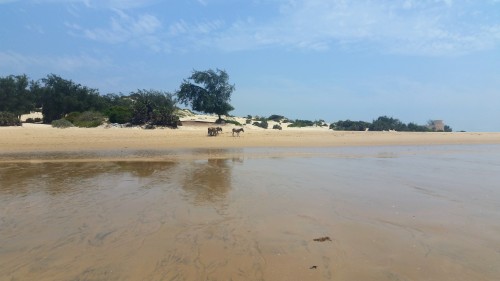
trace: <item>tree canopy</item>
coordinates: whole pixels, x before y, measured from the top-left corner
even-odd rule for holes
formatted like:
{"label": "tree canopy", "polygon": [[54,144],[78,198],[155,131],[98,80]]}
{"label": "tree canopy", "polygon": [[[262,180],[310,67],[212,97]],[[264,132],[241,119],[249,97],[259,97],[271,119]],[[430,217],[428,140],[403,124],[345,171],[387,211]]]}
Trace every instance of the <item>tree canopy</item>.
{"label": "tree canopy", "polygon": [[229,75],[223,70],[217,69],[215,71],[211,69],[205,71],[198,71],[194,70],[191,76],[183,81],[177,94],[179,102],[185,105],[191,105],[192,109],[200,112],[217,114],[220,120],[222,115],[226,115],[235,108],[230,104],[231,94],[235,89],[234,85],[229,84]]}
{"label": "tree canopy", "polygon": [[12,75],[5,77],[0,77],[0,111],[10,112],[14,114],[19,117],[21,115],[29,112],[34,109],[34,105],[35,97],[29,89],[30,82],[26,75]]}
{"label": "tree canopy", "polygon": [[130,97],[133,101],[132,124],[138,124],[161,125],[176,127],[179,120],[177,116],[174,115],[175,108],[175,102],[173,98],[173,95],[162,91],[152,90],[139,90],[130,94]]}
{"label": "tree canopy", "polygon": [[[340,120],[336,122],[330,124],[330,129],[342,131],[363,131],[367,129],[371,131],[383,131],[394,130],[398,131],[421,132],[427,132],[434,131],[428,126],[422,125],[418,125],[412,122],[406,124],[395,118],[384,116],[380,116],[371,123],[363,121]],[[445,131],[450,132],[452,131],[451,127],[445,125]]]}
{"label": "tree canopy", "polygon": [[62,118],[67,114],[73,112],[81,112],[91,110],[99,111],[103,109],[103,105],[98,91],[76,83],[70,80],[64,79],[54,74],[50,74],[34,87],[40,98],[40,103],[42,108],[43,120],[44,123],[50,123],[54,120]]}

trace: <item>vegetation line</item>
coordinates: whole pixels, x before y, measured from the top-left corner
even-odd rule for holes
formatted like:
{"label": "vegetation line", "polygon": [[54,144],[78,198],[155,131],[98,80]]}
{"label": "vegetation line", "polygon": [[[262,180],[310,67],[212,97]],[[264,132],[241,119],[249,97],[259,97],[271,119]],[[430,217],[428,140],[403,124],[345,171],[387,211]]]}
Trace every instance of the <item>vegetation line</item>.
{"label": "vegetation line", "polygon": [[[0,126],[22,126],[20,116],[38,110],[44,117],[40,119],[30,118],[26,122],[50,124],[58,128],[65,128],[73,126],[82,127],[97,127],[106,122],[128,126],[142,126],[146,129],[153,129],[157,126],[164,126],[175,128],[181,124],[177,103],[183,104],[198,112],[218,115],[218,123],[231,123],[239,126],[243,125],[234,120],[223,120],[221,116],[229,116],[229,112],[235,109],[229,102],[235,86],[229,83],[229,76],[223,69],[209,70],[203,71],[193,71],[191,75],[181,83],[179,90],[173,93],[157,90],[149,90],[141,89],[131,92],[127,95],[121,94],[111,94],[101,95],[97,89],[93,89],[63,78],[54,74],[50,74],[39,80],[30,80],[25,74],[0,77]],[[336,130],[362,131],[366,130],[377,131],[391,130],[400,131],[453,131],[450,127],[436,121],[430,121],[425,125],[418,125],[414,123],[404,124],[400,120],[390,117],[382,116],[372,122],[346,120],[334,122],[328,125],[324,120],[313,121],[296,119],[292,120],[280,115],[272,115],[268,117],[253,117],[249,115],[245,123],[267,129],[269,125],[268,121],[274,121],[272,129],[281,130],[286,122],[288,127],[307,127],[311,126],[322,127],[327,126],[331,129]]]}

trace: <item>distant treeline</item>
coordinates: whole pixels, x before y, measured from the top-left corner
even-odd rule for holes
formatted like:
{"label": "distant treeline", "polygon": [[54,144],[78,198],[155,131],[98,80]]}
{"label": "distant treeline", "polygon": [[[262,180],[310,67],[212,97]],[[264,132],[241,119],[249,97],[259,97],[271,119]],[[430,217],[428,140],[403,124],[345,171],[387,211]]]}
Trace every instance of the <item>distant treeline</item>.
{"label": "distant treeline", "polygon": [[[386,131],[393,130],[397,131],[420,132],[425,132],[436,131],[436,127],[433,120],[428,121],[427,125],[419,125],[411,122],[406,124],[397,119],[390,117],[385,116],[381,116],[372,122],[344,120],[345,121],[338,121],[330,125],[330,129],[336,130],[347,131],[363,131],[367,130],[374,131]],[[451,132],[452,128],[446,125],[444,127],[444,131]]]}
{"label": "distant treeline", "polygon": [[61,119],[86,127],[99,126],[106,117],[113,123],[127,123],[139,125],[147,124],[152,125],[177,126],[178,118],[173,113],[176,108],[173,94],[155,90],[138,90],[127,95],[121,94],[112,94],[100,95],[98,90],[90,88],[62,78],[51,73],[45,78],[35,81],[30,79],[25,75],[0,77],[0,124],[5,126],[20,125],[19,116],[35,111],[41,111],[43,118],[41,122],[48,124]]}
{"label": "distant treeline", "polygon": [[[381,116],[371,122],[344,120],[345,121],[340,120],[329,125],[329,128],[333,130],[346,131],[364,131],[368,130],[373,131],[388,131],[392,130],[396,131],[419,132],[428,132],[437,131],[434,121],[430,120],[426,125],[418,125],[411,122],[406,124],[395,118],[385,116]],[[257,119],[259,122],[252,123],[263,128],[262,124],[265,124],[265,128],[267,128],[267,121],[274,121],[280,123],[292,123],[287,126],[290,127],[304,127],[313,126],[322,127],[327,125],[323,119],[313,121],[296,119],[297,120],[292,120],[282,115],[274,114],[266,118],[264,117],[258,117],[253,118],[249,115],[247,118],[247,124],[250,124],[252,119]],[[452,130],[449,126],[445,125],[443,130],[450,133]]]}
{"label": "distant treeline", "polygon": [[[154,128],[155,125],[176,127],[180,124],[179,118],[175,113],[177,109],[176,102],[191,106],[195,111],[219,115],[218,122],[222,122],[221,116],[234,109],[229,102],[235,86],[228,83],[229,75],[223,70],[218,69],[214,70],[210,69],[205,71],[193,71],[192,75],[183,81],[175,94],[156,90],[137,90],[126,95],[122,94],[111,94],[101,95],[97,89],[93,89],[62,78],[54,74],[50,74],[45,78],[35,81],[30,79],[25,75],[12,75],[0,78],[0,125],[7,126],[21,125],[20,116],[35,111],[41,111],[43,118],[41,122],[58,127],[65,127],[75,125],[81,127],[94,127],[102,124],[106,118],[112,123],[139,125],[146,125],[146,128]],[[33,123],[39,120],[28,120]]]}
{"label": "distant treeline", "polygon": [[[139,90],[125,94],[111,94],[101,95],[97,89],[93,89],[63,78],[54,74],[50,74],[39,80],[31,80],[25,75],[12,75],[0,78],[0,126],[21,126],[20,115],[40,110],[43,115],[43,120],[26,120],[30,122],[39,122],[56,125],[62,127],[75,125],[81,127],[93,127],[101,125],[106,118],[111,123],[154,126],[167,126],[176,127],[180,124],[179,118],[176,114],[176,98],[180,99],[183,104],[191,104],[194,109],[207,113],[214,113],[220,116],[225,115],[233,108],[228,102],[235,86],[228,84],[228,75],[222,70],[194,71],[192,76],[181,84],[181,90],[175,94],[156,90]],[[330,129],[350,131],[382,131],[387,130],[423,132],[428,131],[435,131],[433,121],[429,121],[427,125],[418,125],[414,123],[404,124],[400,120],[385,116],[382,116],[372,122],[344,120],[335,122],[330,124]],[[260,117],[253,118],[249,115],[246,123],[268,129],[268,120],[279,122],[290,123],[287,127],[328,126],[324,120],[313,121],[296,119],[290,120],[281,115],[272,115],[268,118]],[[444,131],[453,131],[449,126],[444,126]],[[282,129],[279,124],[273,129]]]}

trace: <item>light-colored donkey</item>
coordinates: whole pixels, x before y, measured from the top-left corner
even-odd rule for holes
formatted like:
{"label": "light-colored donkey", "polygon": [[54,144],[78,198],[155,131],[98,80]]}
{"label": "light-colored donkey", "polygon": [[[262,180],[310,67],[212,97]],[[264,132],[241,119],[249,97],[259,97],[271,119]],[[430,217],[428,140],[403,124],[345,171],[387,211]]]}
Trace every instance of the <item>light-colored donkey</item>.
{"label": "light-colored donkey", "polygon": [[235,132],[238,137],[239,137],[240,132],[244,132],[244,129],[242,128],[237,128],[239,129],[233,128],[232,130],[232,134],[234,138]]}

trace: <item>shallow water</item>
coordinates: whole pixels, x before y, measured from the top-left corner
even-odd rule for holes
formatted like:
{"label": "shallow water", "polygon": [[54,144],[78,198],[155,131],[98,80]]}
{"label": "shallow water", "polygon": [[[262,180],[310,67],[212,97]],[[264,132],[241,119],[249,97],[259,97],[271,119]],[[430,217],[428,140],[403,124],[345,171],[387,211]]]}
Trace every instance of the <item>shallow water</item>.
{"label": "shallow water", "polygon": [[[0,163],[0,280],[500,280],[500,146],[490,145],[462,146],[262,149],[194,150],[163,152],[144,152],[160,161],[74,162],[54,161]],[[318,242],[313,239],[329,236],[331,241]]]}

